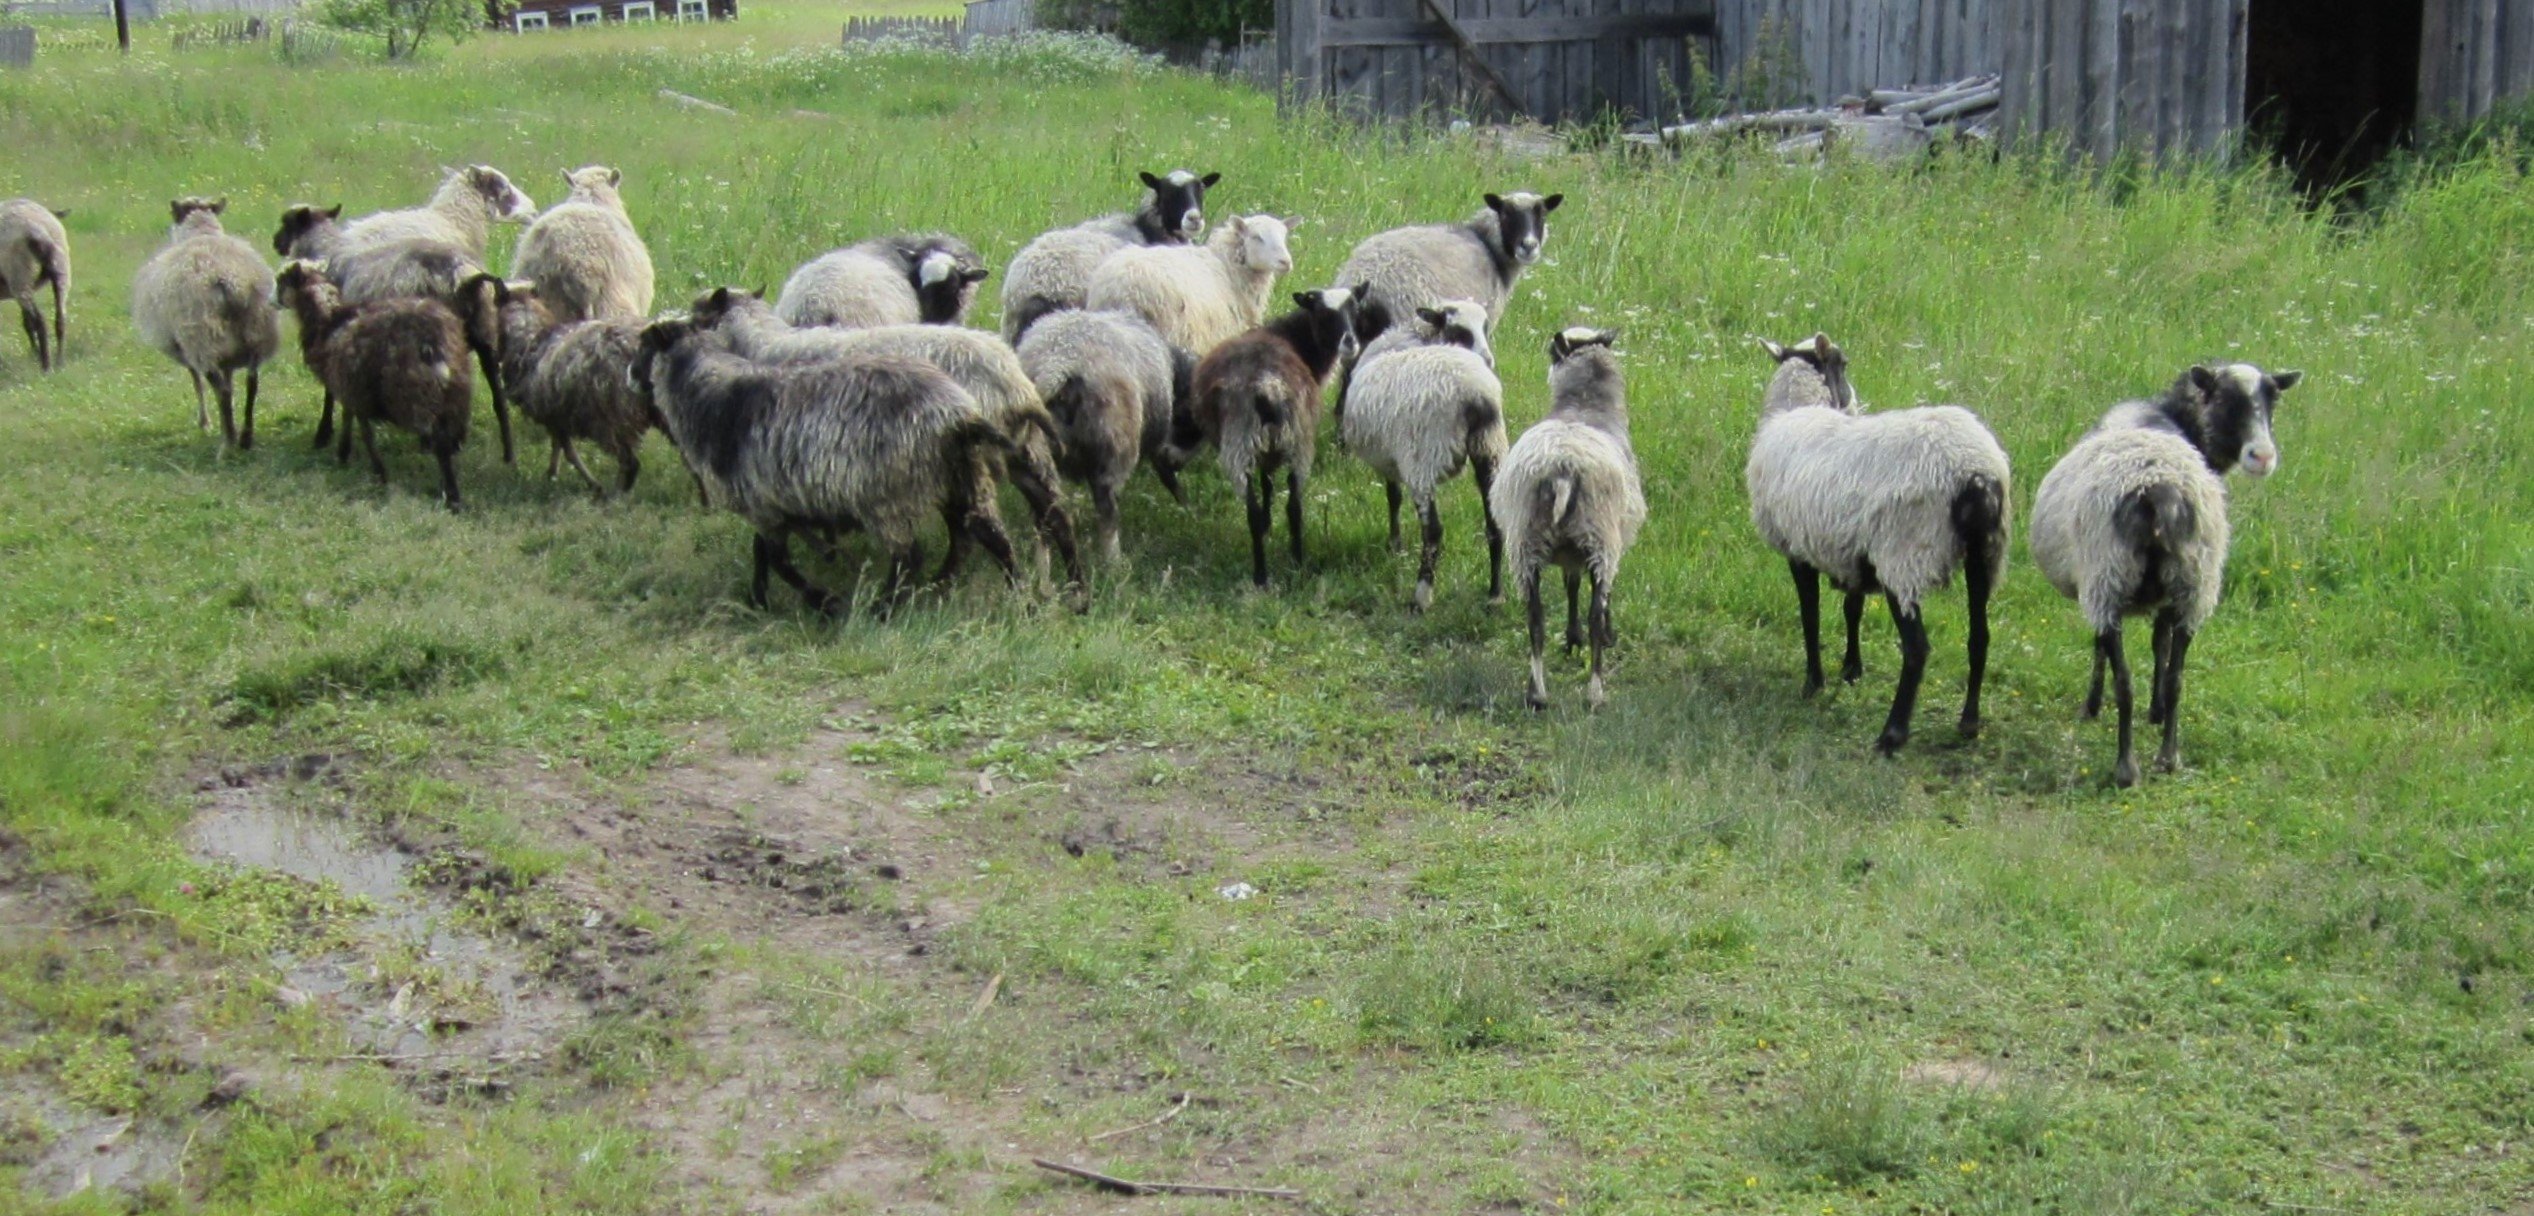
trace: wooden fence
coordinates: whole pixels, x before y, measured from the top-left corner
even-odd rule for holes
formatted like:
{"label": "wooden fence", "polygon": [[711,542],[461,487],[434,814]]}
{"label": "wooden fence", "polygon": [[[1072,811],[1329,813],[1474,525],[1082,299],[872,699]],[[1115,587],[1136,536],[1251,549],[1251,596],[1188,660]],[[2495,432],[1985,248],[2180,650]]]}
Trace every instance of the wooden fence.
{"label": "wooden fence", "polygon": [[1037,28],[1035,0],[974,0],[966,5],[962,28],[966,36],[1015,34]]}
{"label": "wooden fence", "polygon": [[17,26],[13,27],[0,27],[0,67],[28,68],[32,66],[36,49],[36,32],[32,27]]}
{"label": "wooden fence", "polygon": [[2522,0],[2425,0],[2419,109],[2422,118],[2471,121],[2488,115],[2504,101],[2534,92],[2534,5]]}
{"label": "wooden fence", "polygon": [[2005,0],[1998,27],[2003,36],[2003,97],[2000,108],[2001,129],[2010,139],[2048,133],[2103,161],[2132,150],[2164,158],[2222,155],[2230,148],[2243,122],[2246,78],[2247,0]]}
{"label": "wooden fence", "polygon": [[[1716,43],[1719,76],[1743,87],[1741,99],[1754,106],[1825,104],[1846,96],[1863,96],[1872,89],[1932,84],[1999,72],[2003,59],[1996,3],[1991,0],[1729,0],[1720,10]],[[1774,73],[1794,77],[1757,79]]]}
{"label": "wooden fence", "polygon": [[843,42],[883,39],[904,39],[958,46],[965,44],[961,18],[879,17],[855,17],[848,19],[843,28]]}
{"label": "wooden fence", "polygon": [[172,44],[177,51],[209,46],[261,42],[266,40],[269,34],[267,23],[261,16],[251,16],[241,20],[221,22],[181,29],[174,34]]}
{"label": "wooden fence", "polygon": [[1692,80],[1692,58],[1706,58],[1716,26],[1716,0],[1277,0],[1277,65],[1291,101],[1324,103],[1365,117],[1412,118],[1454,114],[1493,120],[1525,116],[1545,122],[1590,122],[1609,110],[1625,117],[1672,118]]}

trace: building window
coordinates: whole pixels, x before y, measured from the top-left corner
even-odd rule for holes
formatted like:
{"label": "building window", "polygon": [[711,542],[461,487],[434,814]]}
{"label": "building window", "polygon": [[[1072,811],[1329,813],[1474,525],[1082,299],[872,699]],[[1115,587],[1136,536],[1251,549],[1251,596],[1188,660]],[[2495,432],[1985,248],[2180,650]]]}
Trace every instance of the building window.
{"label": "building window", "polygon": [[621,20],[630,22],[635,20],[650,21],[655,19],[655,6],[652,0],[634,0],[623,5],[620,14]]}
{"label": "building window", "polygon": [[678,19],[682,21],[703,21],[711,19],[707,0],[678,0]]}
{"label": "building window", "polygon": [[547,30],[550,24],[548,14],[544,12],[520,12],[515,15],[514,24],[515,32],[542,31]]}
{"label": "building window", "polygon": [[575,6],[569,10],[569,20],[572,27],[595,26],[602,24],[603,13],[599,5]]}

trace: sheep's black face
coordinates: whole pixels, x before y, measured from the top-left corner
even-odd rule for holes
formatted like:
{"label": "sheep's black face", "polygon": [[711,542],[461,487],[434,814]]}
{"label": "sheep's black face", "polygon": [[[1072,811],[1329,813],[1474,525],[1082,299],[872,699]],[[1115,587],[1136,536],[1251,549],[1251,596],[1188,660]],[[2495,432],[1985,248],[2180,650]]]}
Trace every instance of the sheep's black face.
{"label": "sheep's black face", "polygon": [[756,298],[744,290],[724,286],[699,296],[690,309],[690,319],[695,327],[708,329],[719,325],[744,301]]}
{"label": "sheep's black face", "polygon": [[2302,372],[2289,370],[2271,374],[2252,364],[2234,364],[2218,369],[2192,367],[2189,378],[2200,399],[2203,429],[2203,454],[2212,470],[2223,474],[2239,464],[2250,477],[2263,478],[2276,471],[2281,457],[2272,430],[2273,412],[2281,395],[2301,381]]}
{"label": "sheep's black face", "polygon": [[967,261],[951,250],[937,247],[925,252],[917,263],[913,276],[919,307],[919,320],[926,324],[958,324],[973,302],[977,285],[989,277],[990,272],[986,267]]}
{"label": "sheep's black face", "polygon": [[1138,175],[1151,194],[1151,210],[1159,218],[1163,232],[1182,242],[1192,242],[1203,235],[1206,222],[1203,207],[1205,192],[1220,180],[1220,173],[1210,173],[1200,176],[1182,168],[1160,177],[1147,172]]}
{"label": "sheep's black face", "polygon": [[1549,351],[1552,366],[1562,363],[1576,354],[1594,347],[1614,347],[1617,336],[1615,331],[1593,329],[1588,327],[1571,327],[1553,336]]}
{"label": "sheep's black face", "polygon": [[477,165],[466,170],[469,184],[482,197],[492,214],[498,221],[524,224],[535,217],[536,209],[534,202],[501,172],[489,166]]}
{"label": "sheep's black face", "polygon": [[330,208],[321,208],[307,204],[298,204],[289,208],[284,212],[273,241],[275,253],[285,258],[299,256],[301,242],[312,233],[338,220],[342,209],[340,203]]}
{"label": "sheep's black face", "polygon": [[1352,360],[1360,350],[1357,327],[1362,298],[1368,289],[1368,284],[1351,289],[1335,288],[1296,293],[1293,298],[1310,319],[1314,342],[1322,351],[1334,351],[1338,361]]}
{"label": "sheep's black face", "polygon": [[216,217],[224,212],[227,204],[226,198],[212,199],[197,197],[187,197],[174,200],[170,203],[172,224],[181,225],[192,215],[205,214]]}
{"label": "sheep's black face", "polygon": [[1542,252],[1547,234],[1546,215],[1562,204],[1562,193],[1542,197],[1528,192],[1502,196],[1490,194],[1484,196],[1485,204],[1496,214],[1503,254],[1517,264],[1527,265],[1536,261]]}

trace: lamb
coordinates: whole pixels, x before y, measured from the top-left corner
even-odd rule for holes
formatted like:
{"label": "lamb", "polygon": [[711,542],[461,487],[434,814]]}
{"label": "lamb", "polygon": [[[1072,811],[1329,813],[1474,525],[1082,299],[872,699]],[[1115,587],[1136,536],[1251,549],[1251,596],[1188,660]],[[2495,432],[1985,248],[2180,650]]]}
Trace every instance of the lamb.
{"label": "lamb", "polygon": [[920,570],[923,559],[917,529],[928,512],[939,512],[955,534],[969,535],[1018,580],[1009,539],[975,489],[990,481],[992,457],[1010,446],[1002,431],[950,377],[928,364],[896,355],[771,366],[728,352],[725,335],[701,332],[692,319],[670,319],[645,328],[630,375],[653,417],[720,501],[755,527],[752,606],[766,607],[769,569],[795,588],[815,610],[841,614],[845,601],[809,581],[790,560],[790,537],[802,529],[864,528],[889,552],[892,565],[877,604],[885,612]]}
{"label": "lamb", "polygon": [[1969,607],[1968,682],[1959,728],[1965,739],[1977,736],[1989,638],[1988,600],[2003,567],[2008,542],[2010,469],[2007,455],[1977,415],[1957,406],[1934,406],[1861,415],[1843,352],[1823,334],[1789,347],[1761,341],[1778,366],[1767,390],[1745,474],[1753,521],[1768,545],[1787,558],[1797,590],[1806,657],[1805,696],[1817,693],[1824,683],[1819,645],[1819,582],[1824,573],[1844,594],[1848,641],[1841,677],[1852,683],[1863,675],[1857,633],[1866,595],[1882,590],[1899,633],[1903,667],[1889,715],[1875,746],[1885,756],[1905,746],[1930,647],[1920,613],[1923,597],[1949,583],[1956,567],[1963,571]]}
{"label": "lamb", "polygon": [[2276,472],[2280,454],[2270,426],[2278,398],[2303,378],[2299,371],[2270,372],[2241,363],[2215,368],[2194,365],[2159,400],[2118,405],[2044,477],[2032,509],[2030,546],[2035,563],[2060,593],[2076,601],[2095,634],[2094,665],[2083,714],[2090,719],[2100,712],[2106,664],[2112,669],[2119,719],[2114,783],[2126,789],[2140,776],[2132,745],[2132,684],[2122,639],[2123,617],[2153,613],[2153,667],[2148,722],[2164,728],[2156,765],[2168,773],[2179,767],[2178,712],[2186,651],[2219,602],[2230,539],[2225,474],[2238,467],[2257,480]]}
{"label": "lamb", "polygon": [[[1270,479],[1280,467],[1287,473],[1286,516],[1292,559],[1298,567],[1304,561],[1303,498],[1315,450],[1323,382],[1340,359],[1354,353],[1357,294],[1347,289],[1333,288],[1293,294],[1297,309],[1219,345],[1198,364],[1192,379],[1189,428],[1199,442],[1216,445],[1226,476],[1247,504],[1255,586],[1267,586],[1266,547],[1274,492]],[[1186,445],[1174,443],[1160,458],[1173,469],[1186,463]]]}
{"label": "lamb", "polygon": [[[1174,422],[1183,411],[1195,363],[1187,352],[1171,347],[1146,322],[1131,313],[1068,310],[1047,317],[1024,334],[1016,352],[1060,430],[1057,468],[1067,478],[1087,484],[1093,500],[1101,552],[1112,564],[1120,559],[1117,494],[1140,460],[1154,458],[1172,438]],[[1165,489],[1184,506],[1187,500],[1173,469],[1157,462],[1153,466]]]}
{"label": "lamb", "polygon": [[[135,279],[132,317],[143,342],[186,367],[194,382],[198,427],[209,429],[204,384],[207,378],[219,401],[224,446],[252,449],[254,409],[262,364],[273,356],[280,343],[278,319],[272,300],[274,276],[249,243],[225,233],[219,220],[227,201],[188,197],[172,201],[173,226],[168,243],[142,266]],[[241,370],[246,374],[245,425],[241,432],[233,416],[233,376]]]}
{"label": "lamb", "polygon": [[801,327],[863,328],[913,324],[960,325],[973,301],[976,287],[989,273],[973,248],[957,238],[941,234],[916,234],[871,239],[826,254],[798,268],[784,285],[775,305],[775,313],[789,324]]}
{"label": "lamb", "polygon": [[463,507],[453,461],[468,432],[473,387],[466,319],[438,300],[415,297],[348,306],[317,263],[294,260],[275,280],[275,298],[296,315],[309,365],[342,404],[346,423],[337,452],[338,461],[348,461],[352,428],[357,424],[373,473],[383,485],[388,475],[375,443],[375,424],[384,421],[414,433],[439,465],[444,505],[453,513]]}
{"label": "lamb", "polygon": [[[1554,563],[1564,572],[1568,607],[1565,640],[1569,652],[1589,640],[1591,661],[1587,704],[1596,709],[1605,703],[1603,650],[1616,642],[1609,601],[1621,560],[1645,521],[1646,506],[1629,432],[1624,377],[1613,348],[1615,332],[1576,326],[1560,332],[1549,345],[1551,411],[1515,442],[1487,499],[1511,543],[1515,581],[1525,599],[1530,659],[1526,702],[1535,712],[1549,705],[1544,660],[1546,618],[1539,584],[1542,567]],[[1579,619],[1579,583],[1590,577],[1589,635]]]}
{"label": "lamb", "polygon": [[635,319],[561,320],[545,301],[541,285],[482,275],[468,289],[491,292],[500,354],[499,373],[524,414],[547,430],[550,442],[548,478],[557,477],[559,462],[566,461],[600,494],[606,493],[573,446],[575,440],[588,439],[614,458],[619,468],[618,493],[630,493],[640,472],[639,447],[651,423],[648,407],[627,378],[646,323]]}
{"label": "lamb", "polygon": [[[1052,457],[1058,430],[1016,354],[992,334],[955,326],[915,324],[844,330],[790,327],[753,294],[722,287],[698,299],[691,313],[699,328],[719,332],[735,354],[765,362],[799,364],[887,355],[917,359],[937,367],[962,387],[986,415],[1003,427],[1012,453],[1003,471],[1029,504],[1042,544],[1040,555],[1042,574],[1050,551],[1063,559],[1069,583],[1079,590],[1085,583],[1070,519],[1061,502]],[[939,579],[955,574],[971,548],[967,532],[955,528]]]}
{"label": "lamb", "polygon": [[480,263],[484,257],[492,223],[525,224],[537,216],[536,205],[501,172],[483,164],[450,171],[430,201],[422,207],[373,213],[341,227],[339,252],[351,252],[413,239],[426,239],[457,245]]}
{"label": "lamb", "polygon": [[[1347,447],[1384,480],[1389,507],[1390,545],[1399,548],[1402,489],[1415,505],[1423,540],[1413,606],[1419,613],[1430,607],[1443,527],[1434,499],[1437,485],[1469,465],[1476,485],[1488,540],[1491,603],[1502,599],[1503,535],[1487,503],[1498,465],[1508,451],[1500,382],[1484,356],[1485,311],[1473,301],[1451,301],[1439,309],[1419,309],[1419,320],[1438,337],[1432,342],[1360,357],[1340,425]],[[1413,330],[1401,325],[1382,335],[1384,343]]]}
{"label": "lamb", "polygon": [[1171,344],[1201,355],[1260,324],[1276,278],[1292,269],[1287,223],[1271,215],[1234,216],[1202,246],[1125,247],[1102,262],[1092,276],[1086,292],[1086,307],[1093,310],[1126,310],[1140,315]]}
{"label": "lamb", "polygon": [[1364,341],[1369,342],[1418,309],[1456,298],[1476,301],[1487,310],[1490,337],[1510,303],[1515,283],[1540,256],[1547,234],[1547,215],[1562,204],[1563,194],[1541,196],[1519,191],[1510,195],[1485,194],[1483,209],[1461,223],[1405,227],[1374,234],[1357,245],[1336,277],[1339,283],[1370,282],[1373,290],[1364,302]]}
{"label": "lamb", "polygon": [[1205,192],[1220,180],[1220,173],[1197,174],[1176,169],[1165,176],[1138,174],[1148,193],[1137,212],[1108,215],[1043,234],[1021,250],[1007,270],[1001,297],[1003,336],[1015,345],[1034,322],[1055,312],[1082,309],[1091,274],[1108,255],[1128,246],[1186,245],[1201,235],[1206,224],[1202,208]]}
{"label": "lamb", "polygon": [[535,283],[544,306],[561,322],[647,318],[652,308],[655,273],[646,247],[632,225],[618,190],[622,174],[614,168],[592,166],[565,172],[568,197],[532,222],[522,237],[514,263],[514,276]]}
{"label": "lamb", "polygon": [[[24,328],[42,371],[50,371],[64,352],[64,300],[70,288],[71,270],[68,236],[59,220],[68,213],[54,211],[27,198],[0,202],[0,295],[16,301]],[[39,288],[50,286],[53,308],[52,329],[48,339],[36,293]]]}

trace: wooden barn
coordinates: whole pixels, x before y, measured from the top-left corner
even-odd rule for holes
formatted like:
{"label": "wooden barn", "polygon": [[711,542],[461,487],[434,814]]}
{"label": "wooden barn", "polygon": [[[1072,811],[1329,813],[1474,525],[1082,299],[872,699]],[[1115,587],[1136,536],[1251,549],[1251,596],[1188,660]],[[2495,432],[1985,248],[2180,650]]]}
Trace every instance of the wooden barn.
{"label": "wooden barn", "polygon": [[1999,129],[2006,137],[2053,136],[2100,157],[2131,149],[2161,156],[2223,154],[2248,127],[2274,136],[2301,163],[2362,168],[2422,119],[2473,119],[2534,90],[2534,0],[1277,0],[1277,60],[1290,97],[1387,118],[1438,114],[1580,123],[1614,111],[1626,119],[1662,122],[1678,117],[1693,76],[1730,85],[1767,77],[1783,100],[1824,102],[1886,88],[1992,74],[2002,77]]}
{"label": "wooden barn", "polygon": [[725,20],[737,16],[737,0],[514,0],[487,0],[488,26],[519,33],[632,21],[684,21]]}

